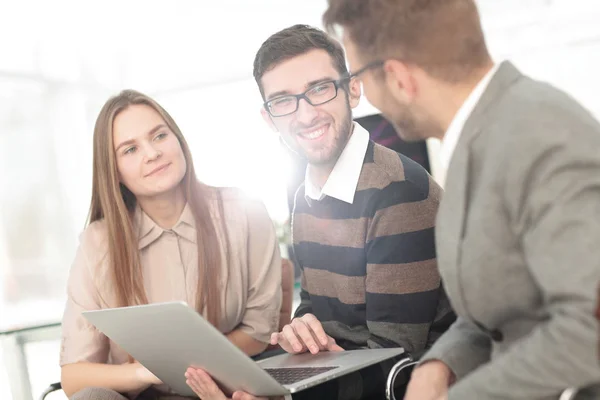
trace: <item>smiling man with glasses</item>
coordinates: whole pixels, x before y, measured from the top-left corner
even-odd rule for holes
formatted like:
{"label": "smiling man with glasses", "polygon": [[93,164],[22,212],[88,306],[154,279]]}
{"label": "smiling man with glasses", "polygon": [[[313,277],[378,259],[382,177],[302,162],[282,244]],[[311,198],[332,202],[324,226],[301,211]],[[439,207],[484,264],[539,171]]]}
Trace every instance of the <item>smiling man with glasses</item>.
{"label": "smiling man with glasses", "polygon": [[[422,167],[408,158],[372,142],[367,131],[352,120],[352,109],[358,105],[361,93],[359,82],[349,75],[342,46],[321,30],[298,24],[274,34],[263,43],[255,58],[254,75],[264,101],[262,112],[265,121],[279,134],[286,145],[308,162],[304,185],[297,191],[293,216],[293,247],[302,272],[301,303],[292,322],[280,332],[273,334],[271,341],[290,353],[332,351],[366,348],[401,347],[412,353],[428,348],[454,317],[440,284],[434,242],[434,223],[441,189]],[[385,366],[378,365],[362,371],[361,376],[350,376],[342,383],[333,382],[328,389],[321,388],[318,398],[364,397],[384,390]]]}

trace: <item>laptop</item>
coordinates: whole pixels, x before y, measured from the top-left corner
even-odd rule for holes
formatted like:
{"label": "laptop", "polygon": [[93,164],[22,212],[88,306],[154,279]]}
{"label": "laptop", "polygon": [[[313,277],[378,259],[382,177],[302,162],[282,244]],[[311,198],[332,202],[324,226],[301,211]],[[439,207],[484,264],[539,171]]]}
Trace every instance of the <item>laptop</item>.
{"label": "laptop", "polygon": [[341,352],[323,352],[315,355],[307,353],[297,355],[283,354],[256,362],[235,346],[220,332],[184,302],[168,302],[83,312],[84,316],[100,331],[122,348],[180,395],[189,396],[196,395],[186,383],[184,374],[189,366],[201,368],[208,372],[227,395],[240,389],[256,396],[280,396],[295,393],[366,367],[405,353],[402,348],[353,350]]}

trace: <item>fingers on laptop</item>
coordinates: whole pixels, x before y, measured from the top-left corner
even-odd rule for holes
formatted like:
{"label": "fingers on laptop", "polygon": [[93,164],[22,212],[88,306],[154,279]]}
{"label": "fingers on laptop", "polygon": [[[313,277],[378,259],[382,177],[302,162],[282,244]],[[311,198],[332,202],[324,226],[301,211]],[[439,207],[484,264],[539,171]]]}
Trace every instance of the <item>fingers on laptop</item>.
{"label": "fingers on laptop", "polygon": [[293,353],[293,348],[292,350],[290,346],[285,339],[284,335],[280,332],[273,332],[271,336],[271,342],[269,342],[273,345],[280,345],[280,347],[289,353]]}
{"label": "fingers on laptop", "polygon": [[286,351],[293,353],[299,353],[303,352],[307,350],[307,348],[297,335],[292,322],[292,324],[286,325],[282,330],[280,338],[281,339],[280,344]]}
{"label": "fingers on laptop", "polygon": [[236,391],[238,392],[234,392],[232,396],[232,400],[268,400],[267,398],[261,397],[256,397],[250,394],[244,392]]}
{"label": "fingers on laptop", "polygon": [[334,351],[332,352],[340,351],[344,351],[344,349],[336,343],[335,339],[334,339],[330,337],[329,338],[327,349],[329,351]]}
{"label": "fingers on laptop", "polygon": [[204,400],[226,400],[226,397],[209,375],[203,370],[189,367],[185,374],[186,382],[199,397]]}
{"label": "fingers on laptop", "polygon": [[271,345],[275,345],[279,344],[279,332],[273,332],[270,337],[270,343]]}
{"label": "fingers on laptop", "polygon": [[[326,334],[324,342],[318,333],[319,329],[324,334],[320,323],[318,320],[306,319],[301,318],[299,319],[294,319],[291,323],[291,327],[297,339],[313,354],[315,354],[322,350],[326,350],[327,340]],[[297,350],[296,344],[293,343],[294,349]]]}
{"label": "fingers on laptop", "polygon": [[328,343],[328,336],[325,332],[320,321],[312,314],[307,314],[300,318],[300,320],[307,324],[312,332],[314,337],[317,338],[321,345],[325,347]]}
{"label": "fingers on laptop", "polygon": [[331,339],[325,332],[320,322],[313,314],[307,314],[302,317],[296,318],[289,324],[285,326],[280,333],[273,333],[271,336],[271,344],[278,344],[286,351],[290,353],[301,353],[307,350],[314,354],[323,351],[329,350]]}

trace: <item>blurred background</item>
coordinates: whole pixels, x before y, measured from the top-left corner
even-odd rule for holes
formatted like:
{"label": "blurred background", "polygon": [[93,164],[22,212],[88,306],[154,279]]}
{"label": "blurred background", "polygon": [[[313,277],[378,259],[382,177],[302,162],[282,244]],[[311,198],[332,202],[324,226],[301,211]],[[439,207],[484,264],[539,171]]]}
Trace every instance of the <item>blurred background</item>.
{"label": "blurred background", "polygon": [[[1,335],[0,398],[37,398],[47,385],[60,378],[58,328],[65,299],[65,282],[87,214],[91,192],[93,123],[105,99],[125,88],[133,88],[156,98],[175,118],[191,146],[198,175],[204,182],[220,186],[237,186],[265,203],[274,222],[283,230],[289,215],[288,191],[297,184],[299,163],[280,144],[278,138],[263,122],[260,115],[261,99],[251,73],[255,51],[271,33],[298,22],[320,27],[326,0],[144,0],[66,1],[0,0],[0,329]],[[478,0],[489,47],[496,61],[511,59],[524,72],[566,90],[600,117],[599,83],[597,77],[600,66],[600,1],[594,0]],[[438,177],[436,142],[406,150],[427,164],[434,177]],[[373,135],[382,122],[364,98],[354,117],[361,118]],[[65,399],[59,392],[48,398]]]}

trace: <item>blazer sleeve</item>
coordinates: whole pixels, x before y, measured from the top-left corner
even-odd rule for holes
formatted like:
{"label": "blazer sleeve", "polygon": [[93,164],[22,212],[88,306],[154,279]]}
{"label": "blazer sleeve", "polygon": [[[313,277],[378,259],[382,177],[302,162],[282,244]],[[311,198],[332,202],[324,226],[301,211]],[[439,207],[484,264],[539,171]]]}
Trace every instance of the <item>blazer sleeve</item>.
{"label": "blazer sleeve", "polygon": [[463,378],[482,364],[489,362],[491,351],[491,339],[469,321],[459,317],[448,330],[436,341],[432,347],[420,360],[420,364],[434,360],[439,360],[445,363],[452,371],[458,380]]}
{"label": "blazer sleeve", "polygon": [[483,400],[510,399],[542,399],[556,397],[566,388],[584,388],[599,382],[600,364],[598,360],[598,323],[594,316],[597,286],[600,281],[600,161],[600,128],[580,123],[566,128],[563,123],[562,130],[554,124],[548,131],[532,133],[515,144],[517,162],[507,165],[506,205],[510,206],[515,228],[520,232],[520,243],[531,275],[538,285],[548,318],[506,351],[456,383],[449,391],[449,400],[475,398]]}

